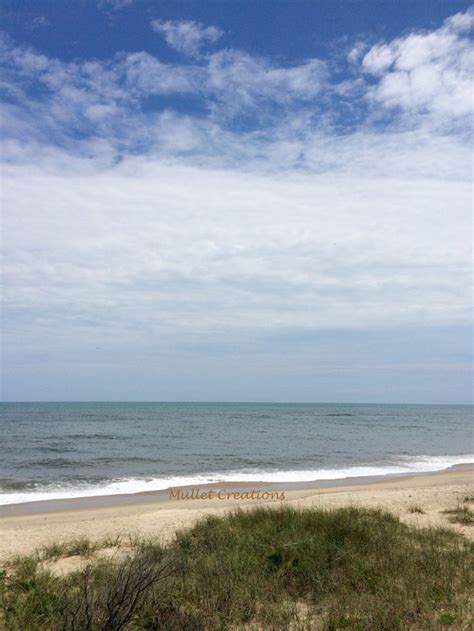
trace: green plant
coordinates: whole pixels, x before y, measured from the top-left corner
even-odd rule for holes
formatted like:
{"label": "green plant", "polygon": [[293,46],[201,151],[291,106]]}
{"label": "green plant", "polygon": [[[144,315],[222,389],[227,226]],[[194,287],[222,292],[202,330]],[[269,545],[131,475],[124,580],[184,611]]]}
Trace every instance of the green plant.
{"label": "green plant", "polygon": [[403,524],[391,514],[378,510],[347,508],[332,510],[297,510],[283,505],[279,509],[260,508],[250,511],[237,511],[224,517],[208,516],[189,530],[178,532],[174,541],[165,547],[152,540],[135,539],[118,558],[100,558],[90,553],[93,545],[70,545],[63,549],[82,551],[88,556],[88,568],[60,577],[54,576],[38,557],[14,559],[7,566],[1,578],[0,627],[9,630],[91,630],[192,630],[241,628],[296,629],[313,628],[374,630],[433,629],[452,624],[461,629],[469,624],[469,595],[472,588],[472,545],[463,537],[448,529],[417,529]]}

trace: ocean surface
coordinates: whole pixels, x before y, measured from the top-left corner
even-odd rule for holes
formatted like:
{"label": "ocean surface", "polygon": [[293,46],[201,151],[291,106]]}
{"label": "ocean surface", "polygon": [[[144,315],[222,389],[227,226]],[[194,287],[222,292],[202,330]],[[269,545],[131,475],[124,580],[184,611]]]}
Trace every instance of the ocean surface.
{"label": "ocean surface", "polygon": [[334,479],[358,476],[442,470],[454,464],[473,461],[472,406],[328,404],[107,403],[0,403],[2,458],[0,464],[0,505],[36,500],[157,490],[175,486],[223,481],[291,482]]}

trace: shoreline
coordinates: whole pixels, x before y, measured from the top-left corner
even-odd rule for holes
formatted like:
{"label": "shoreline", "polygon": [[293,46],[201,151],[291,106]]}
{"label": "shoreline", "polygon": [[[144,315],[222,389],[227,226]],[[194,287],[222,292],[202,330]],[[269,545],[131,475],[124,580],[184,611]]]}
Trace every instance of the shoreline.
{"label": "shoreline", "polygon": [[[441,470],[392,473],[381,475],[375,475],[290,482],[234,481],[172,486],[162,489],[142,491],[130,493],[104,494],[77,497],[36,500],[0,505],[0,520],[5,516],[57,512],[73,510],[85,510],[93,508],[127,506],[163,502],[169,502],[174,490],[179,489],[185,495],[197,489],[200,496],[210,491],[214,493],[214,499],[221,501],[222,497],[218,495],[219,491],[248,493],[252,491],[275,493],[283,492],[330,489],[380,483],[415,478],[422,476],[431,476],[452,471],[474,471],[474,462],[455,464]],[[188,501],[199,500],[200,497],[184,498],[176,501]]]}
{"label": "shoreline", "polygon": [[[332,480],[318,486],[306,483],[303,488],[286,488],[284,500],[196,499],[168,499],[163,492],[136,494],[118,503],[105,504],[103,495],[92,498],[80,498],[66,505],[51,501],[46,508],[42,501],[24,511],[24,505],[8,505],[1,508],[15,508],[16,512],[3,510],[0,516],[0,560],[6,560],[16,555],[29,554],[45,545],[85,537],[98,541],[108,537],[135,537],[156,538],[164,543],[173,538],[176,531],[191,526],[206,515],[222,515],[237,508],[248,509],[258,506],[278,506],[285,503],[298,508],[335,508],[348,505],[387,510],[400,517],[403,522],[423,527],[432,525],[451,528],[474,540],[474,527],[451,524],[444,511],[454,509],[465,497],[474,498],[474,464],[465,465],[457,465],[441,472],[419,473],[376,480],[343,480],[336,484]],[[109,496],[116,502],[118,496]]]}

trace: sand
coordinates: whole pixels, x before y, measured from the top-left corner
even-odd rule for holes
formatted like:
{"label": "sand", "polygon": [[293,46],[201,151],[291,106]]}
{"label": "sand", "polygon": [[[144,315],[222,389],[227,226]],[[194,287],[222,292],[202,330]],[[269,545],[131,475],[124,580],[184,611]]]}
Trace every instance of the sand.
{"label": "sand", "polygon": [[[164,543],[171,540],[176,530],[192,526],[198,520],[207,514],[221,515],[237,507],[250,508],[258,505],[278,506],[283,500],[271,499],[258,500],[224,499],[169,499],[169,494],[163,493],[158,500],[136,496],[123,503],[118,500],[110,506],[98,497],[93,505],[81,503],[65,510],[56,509],[54,504],[48,503],[48,509],[41,507],[41,503],[29,512],[14,507],[0,515],[0,561],[4,561],[13,556],[32,553],[40,547],[56,542],[62,542],[85,536],[97,542],[107,537],[141,536],[157,538]],[[388,510],[400,517],[403,522],[419,527],[432,526],[443,526],[451,528],[474,540],[474,527],[450,523],[447,515],[442,511],[456,508],[466,496],[474,498],[474,467],[464,466],[443,472],[354,484],[341,481],[338,486],[284,490],[285,502],[292,506],[304,508],[330,508],[343,506],[378,507]],[[421,509],[423,513],[409,511],[414,507]],[[230,485],[220,485],[220,488],[231,489]]]}

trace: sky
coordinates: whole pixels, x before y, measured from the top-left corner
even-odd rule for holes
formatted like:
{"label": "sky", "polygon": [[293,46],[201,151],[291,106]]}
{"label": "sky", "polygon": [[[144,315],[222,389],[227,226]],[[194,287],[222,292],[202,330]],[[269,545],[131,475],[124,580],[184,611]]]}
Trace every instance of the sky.
{"label": "sky", "polygon": [[471,205],[474,7],[458,0],[198,0],[3,0],[0,6],[2,266],[2,399],[6,401],[252,401],[470,403],[472,383]]}

